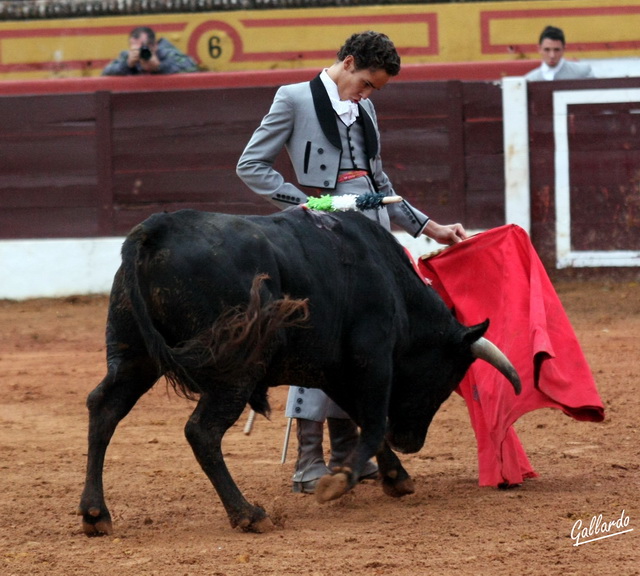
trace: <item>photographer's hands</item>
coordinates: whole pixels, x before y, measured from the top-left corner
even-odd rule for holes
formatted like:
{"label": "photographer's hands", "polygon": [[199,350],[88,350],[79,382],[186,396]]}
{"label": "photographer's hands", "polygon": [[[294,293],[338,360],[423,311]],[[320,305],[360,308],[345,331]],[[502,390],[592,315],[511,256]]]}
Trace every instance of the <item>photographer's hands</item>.
{"label": "photographer's hands", "polygon": [[160,67],[160,62],[157,56],[155,47],[150,47],[151,57],[147,60],[140,59],[139,63],[142,70],[153,73],[158,71]]}
{"label": "photographer's hands", "polygon": [[154,45],[148,45],[148,50],[151,54],[150,58],[147,59],[141,58],[140,53],[143,46],[142,42],[138,39],[131,38],[127,61],[129,68],[135,68],[139,65],[141,70],[151,73],[159,71],[160,65],[160,61],[157,56],[157,47]]}
{"label": "photographer's hands", "polygon": [[129,68],[135,68],[140,59],[139,57],[140,47],[130,47],[128,53],[127,64]]}

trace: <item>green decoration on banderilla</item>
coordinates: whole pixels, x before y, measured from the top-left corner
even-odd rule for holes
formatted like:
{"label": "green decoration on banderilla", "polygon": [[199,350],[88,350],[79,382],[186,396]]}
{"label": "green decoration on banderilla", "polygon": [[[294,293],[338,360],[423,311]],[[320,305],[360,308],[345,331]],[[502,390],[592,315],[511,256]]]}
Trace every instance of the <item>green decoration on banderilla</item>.
{"label": "green decoration on banderilla", "polygon": [[368,194],[354,195],[355,194],[337,196],[325,195],[318,198],[309,197],[306,204],[302,207],[315,210],[332,212],[335,211],[360,210],[379,209],[388,204],[402,201],[402,197],[398,196],[389,196],[379,193],[366,193]]}

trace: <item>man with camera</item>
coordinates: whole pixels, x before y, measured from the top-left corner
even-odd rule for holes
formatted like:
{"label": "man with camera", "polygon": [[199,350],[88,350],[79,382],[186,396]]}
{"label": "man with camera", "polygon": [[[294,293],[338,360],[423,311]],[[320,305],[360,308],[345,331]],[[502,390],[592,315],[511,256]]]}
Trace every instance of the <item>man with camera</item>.
{"label": "man with camera", "polygon": [[156,42],[155,32],[150,27],[137,27],[129,34],[129,50],[122,51],[118,57],[105,67],[102,73],[103,76],[116,76],[146,74],[170,74],[199,71],[194,60],[179,50],[166,39],[162,38]]}

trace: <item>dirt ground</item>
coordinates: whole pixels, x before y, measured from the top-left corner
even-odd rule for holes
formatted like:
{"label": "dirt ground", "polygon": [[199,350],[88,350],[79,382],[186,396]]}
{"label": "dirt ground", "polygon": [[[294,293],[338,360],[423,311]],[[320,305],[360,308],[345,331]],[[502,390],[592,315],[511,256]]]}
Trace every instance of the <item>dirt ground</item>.
{"label": "dirt ground", "polygon": [[[216,494],[198,466],[183,435],[183,427],[194,405],[169,393],[163,380],[143,398],[119,427],[108,451],[105,475],[106,498],[114,520],[114,535],[87,539],[76,514],[84,479],[87,425],[85,398],[104,375],[104,332],[107,298],[89,297],[0,303],[0,575],[230,576],[243,575],[414,575],[418,574],[497,575],[603,574],[621,576],[640,574],[640,449],[639,445],[640,321],[640,287],[639,283],[563,282],[556,286],[593,371],[606,409],[606,421],[600,424],[577,422],[551,408],[529,413],[515,427],[539,476],[509,491],[477,487],[476,445],[463,400],[454,394],[437,415],[422,452],[402,459],[416,482],[417,493],[399,500],[387,498],[373,480],[363,483],[340,500],[320,506],[313,497],[290,493],[290,479],[296,454],[293,436],[286,464],[280,462],[286,423],[284,416],[285,388],[272,391],[272,421],[258,417],[250,436],[243,433],[247,413],[226,436],[223,445],[228,466],[247,498],[267,508],[278,529],[262,536],[232,530]],[[626,533],[574,547],[570,532],[579,519],[585,527],[600,514],[604,523],[624,517]]]}

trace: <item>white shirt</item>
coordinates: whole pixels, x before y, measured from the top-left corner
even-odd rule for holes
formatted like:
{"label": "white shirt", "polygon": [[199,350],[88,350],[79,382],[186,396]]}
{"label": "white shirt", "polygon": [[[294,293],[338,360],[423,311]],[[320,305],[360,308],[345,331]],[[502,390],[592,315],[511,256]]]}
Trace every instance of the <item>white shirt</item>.
{"label": "white shirt", "polygon": [[564,63],[564,59],[561,59],[555,67],[551,67],[547,64],[543,62],[541,66],[541,74],[545,80],[555,80],[555,75],[559,72],[562,67]]}
{"label": "white shirt", "polygon": [[357,104],[349,100],[340,100],[337,84],[330,78],[326,68],[321,72],[320,77],[330,98],[333,109],[337,114],[345,125],[349,126],[354,123],[359,115],[359,109]]}

